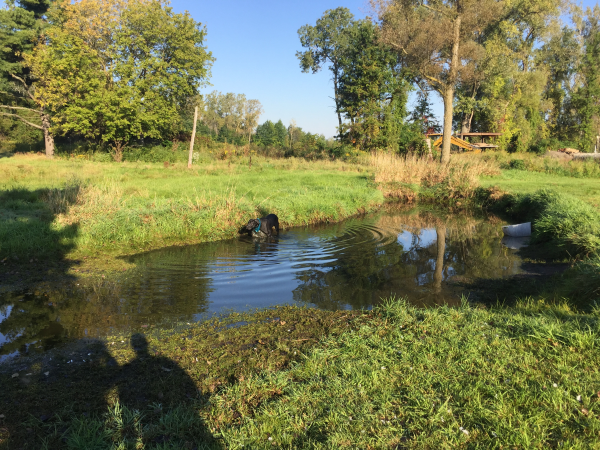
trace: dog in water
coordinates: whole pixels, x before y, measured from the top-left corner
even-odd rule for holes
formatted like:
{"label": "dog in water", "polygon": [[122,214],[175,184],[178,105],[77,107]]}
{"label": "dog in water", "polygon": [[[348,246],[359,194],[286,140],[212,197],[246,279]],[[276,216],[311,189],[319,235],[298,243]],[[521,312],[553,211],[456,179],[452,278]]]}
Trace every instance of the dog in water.
{"label": "dog in water", "polygon": [[249,235],[252,235],[252,232],[258,233],[262,232],[268,237],[272,237],[272,228],[274,227],[279,236],[279,226],[278,217],[274,214],[270,214],[265,217],[257,219],[251,219],[245,227]]}

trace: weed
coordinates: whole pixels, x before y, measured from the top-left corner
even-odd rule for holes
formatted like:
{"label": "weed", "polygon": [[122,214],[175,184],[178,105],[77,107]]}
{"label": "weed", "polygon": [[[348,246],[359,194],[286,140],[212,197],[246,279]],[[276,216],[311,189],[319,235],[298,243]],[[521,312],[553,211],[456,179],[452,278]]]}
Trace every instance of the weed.
{"label": "weed", "polygon": [[479,184],[479,176],[499,174],[499,169],[490,163],[482,160],[470,160],[457,156],[453,157],[449,164],[443,165],[425,158],[420,158],[413,156],[402,157],[389,153],[376,153],[371,156],[371,164],[375,171],[375,182],[387,198],[393,198],[408,202],[420,201],[449,204],[472,199]]}

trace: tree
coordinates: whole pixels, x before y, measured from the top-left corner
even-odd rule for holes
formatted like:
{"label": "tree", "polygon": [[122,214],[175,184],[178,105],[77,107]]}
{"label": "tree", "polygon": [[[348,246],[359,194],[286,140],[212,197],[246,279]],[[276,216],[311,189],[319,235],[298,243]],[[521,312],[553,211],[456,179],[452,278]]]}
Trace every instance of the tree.
{"label": "tree", "polygon": [[274,124],[274,133],[275,131],[274,140],[274,145],[277,145],[281,147],[285,146],[288,138],[288,134],[287,129],[281,120]]}
{"label": "tree", "polygon": [[223,94],[217,91],[213,91],[205,97],[204,122],[216,133],[225,126],[230,129],[241,135],[247,136],[248,143],[250,142],[251,136],[258,123],[258,119],[262,113],[262,106],[259,101],[254,99],[248,100],[244,94],[239,94],[229,93]]}
{"label": "tree", "polygon": [[580,65],[582,54],[582,50],[574,29],[564,26],[560,31],[545,42],[538,52],[537,63],[547,69],[548,74],[544,97],[551,102],[552,107],[547,118],[553,137],[563,140],[569,139],[573,131],[573,115],[570,110],[569,104],[575,89],[575,77]]}
{"label": "tree", "polygon": [[52,157],[54,153],[54,141],[50,131],[50,118],[42,105],[37,102],[34,95],[35,89],[35,79],[24,66],[23,56],[31,52],[45,25],[45,16],[51,4],[50,0],[23,0],[9,3],[8,8],[0,10],[0,115],[16,119],[28,126],[43,132],[47,157]]}
{"label": "tree", "polygon": [[458,82],[466,82],[474,77],[476,63],[484,56],[483,48],[477,41],[477,36],[499,17],[504,1],[490,0],[393,0],[388,3],[373,1],[374,6],[379,6],[379,14],[382,30],[382,41],[392,47],[416,78],[424,81],[442,96],[444,104],[444,124],[441,162],[448,163],[450,155],[454,94]]}
{"label": "tree", "polygon": [[46,37],[25,60],[38,81],[35,96],[36,100],[53,115],[53,129],[63,134],[72,133],[111,144],[115,160],[121,160],[124,147],[132,140],[146,137],[157,138],[172,134],[180,128],[178,112],[206,81],[213,58],[202,44],[206,31],[202,25],[194,21],[188,13],[178,14],[160,0],[82,0],[76,3],[64,3],[57,20],[45,32]]}
{"label": "tree", "polygon": [[517,150],[526,150],[534,143],[544,139],[552,129],[552,104],[547,96],[550,70],[544,59],[540,57],[546,42],[560,30],[557,19],[560,12],[561,3],[554,0],[518,0],[504,3],[497,20],[490,23],[482,32],[477,34],[477,42],[486,52],[474,65],[474,77],[457,85],[454,109],[454,122],[461,132],[476,131],[503,132],[497,141],[498,145]]}
{"label": "tree", "polygon": [[251,138],[252,134],[258,125],[258,121],[260,116],[263,112],[261,103],[257,99],[252,99],[247,101],[242,105],[243,123],[242,127],[248,137],[248,143],[250,143]]}
{"label": "tree", "polygon": [[406,115],[407,92],[410,85],[405,80],[399,64],[397,55],[388,48],[378,42],[378,28],[371,21],[356,21],[349,30],[348,48],[340,60],[339,65],[342,70],[339,79],[339,88],[340,106],[349,123],[343,126],[340,132],[348,142],[363,150],[369,150],[377,148],[397,147],[401,126]]}
{"label": "tree", "polygon": [[572,104],[578,115],[577,127],[579,146],[585,151],[592,151],[596,142],[596,136],[600,135],[600,21],[592,11],[588,9],[588,15],[585,22],[584,35],[584,46],[585,50],[579,70],[581,77],[582,85],[573,95]]}
{"label": "tree", "polygon": [[418,125],[423,135],[433,132],[438,133],[441,129],[436,118],[431,106],[429,98],[429,92],[420,88],[417,92],[417,99],[416,104],[411,113],[409,119],[411,122]]}
{"label": "tree", "polygon": [[348,8],[340,7],[333,10],[327,10],[320,19],[316,21],[316,26],[306,25],[300,28],[298,32],[302,46],[308,50],[296,53],[303,72],[309,72],[316,73],[321,70],[324,64],[329,63],[329,68],[332,73],[332,79],[334,87],[334,98],[339,127],[340,131],[342,127],[340,95],[339,91],[339,80],[341,73],[340,61],[348,47],[348,31],[352,24],[353,16]]}

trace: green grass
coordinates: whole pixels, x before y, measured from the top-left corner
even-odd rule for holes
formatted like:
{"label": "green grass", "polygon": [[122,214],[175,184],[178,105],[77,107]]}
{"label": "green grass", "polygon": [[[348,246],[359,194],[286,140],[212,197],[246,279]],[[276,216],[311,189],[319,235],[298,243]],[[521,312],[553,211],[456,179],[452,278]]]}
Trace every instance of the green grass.
{"label": "green grass", "polygon": [[481,177],[481,183],[482,187],[497,187],[502,190],[515,194],[530,194],[542,188],[550,188],[579,198],[589,203],[595,207],[600,209],[600,180],[591,178],[578,178],[555,175],[543,173],[518,170],[503,170],[501,175],[489,177]]}
{"label": "green grass", "polygon": [[[541,305],[524,303],[515,308],[484,310],[468,307],[419,310],[393,300],[373,314],[371,321],[358,329],[324,341],[292,369],[250,379],[228,388],[214,400],[213,419],[223,422],[221,434],[227,448],[270,448],[273,444],[280,448],[544,448],[562,446],[566,448],[589,448],[600,441],[600,400],[598,391],[600,330],[597,313],[591,316],[578,315],[565,308],[548,308]],[[236,413],[241,419],[231,425]]]}
{"label": "green grass", "polygon": [[283,228],[317,222],[338,221],[358,213],[374,209],[383,202],[383,196],[372,184],[364,166],[329,162],[310,163],[296,159],[276,160],[255,157],[251,167],[247,158],[238,157],[232,161],[214,161],[201,164],[189,170],[183,165],[170,165],[147,163],[104,163],[73,159],[48,161],[41,157],[24,156],[0,159],[0,257],[43,258],[57,256],[71,258],[96,257],[95,261],[165,246],[211,241],[235,236],[239,228],[251,218],[273,213],[278,215]]}
{"label": "green grass", "polygon": [[[14,379],[2,374],[0,381],[6,386],[17,384],[20,390],[3,390],[1,395],[20,405],[19,416],[32,412],[30,419],[19,422],[16,409],[7,415],[10,425],[4,428],[4,443],[9,447],[87,449],[225,448],[230,449],[292,448],[296,449],[379,448],[596,448],[600,438],[600,309],[582,315],[565,305],[549,306],[540,301],[523,301],[513,307],[479,308],[466,305],[456,308],[419,309],[392,299],[386,305],[368,313],[350,315],[283,308],[274,313],[256,316],[258,327],[225,328],[217,324],[196,326],[168,337],[148,338],[150,353],[137,359],[126,341],[107,346],[103,359],[93,353],[94,363],[81,363],[82,352],[65,356],[79,362],[69,365],[55,361],[47,378],[41,374],[47,367],[26,368],[34,374],[25,383],[23,374]],[[89,399],[112,382],[116,387],[92,408]],[[45,409],[55,397],[54,413]],[[211,388],[211,379],[223,382]],[[71,410],[60,407],[72,401]],[[245,337],[250,345],[239,346]],[[113,357],[118,365],[108,364]]]}

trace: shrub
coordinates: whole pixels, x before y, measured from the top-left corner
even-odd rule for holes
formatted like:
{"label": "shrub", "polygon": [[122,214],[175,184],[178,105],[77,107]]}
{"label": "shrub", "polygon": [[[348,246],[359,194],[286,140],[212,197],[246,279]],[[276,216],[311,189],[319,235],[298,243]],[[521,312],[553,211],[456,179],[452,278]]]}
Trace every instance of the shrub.
{"label": "shrub", "polygon": [[514,159],[509,162],[509,167],[510,169],[519,170],[527,170],[526,164],[525,164],[524,160],[518,159]]}
{"label": "shrub", "polygon": [[123,155],[123,160],[127,161],[156,162],[166,162],[173,163],[183,159],[185,152],[174,152],[169,148],[159,145],[148,148],[146,147],[135,147],[126,149]]}
{"label": "shrub", "polygon": [[456,157],[452,158],[449,164],[441,164],[436,161],[432,161],[427,158],[419,158],[415,156],[398,156],[392,153],[376,153],[371,156],[371,164],[375,170],[375,181],[386,197],[399,199],[410,202],[416,199],[438,203],[455,203],[462,200],[470,200],[475,196],[479,183],[479,175],[492,175],[500,173],[496,164],[490,161],[478,160]]}

